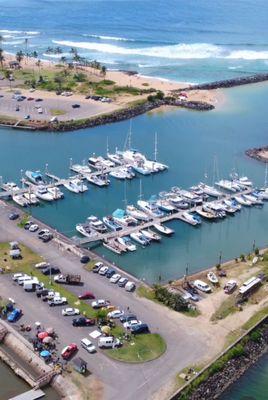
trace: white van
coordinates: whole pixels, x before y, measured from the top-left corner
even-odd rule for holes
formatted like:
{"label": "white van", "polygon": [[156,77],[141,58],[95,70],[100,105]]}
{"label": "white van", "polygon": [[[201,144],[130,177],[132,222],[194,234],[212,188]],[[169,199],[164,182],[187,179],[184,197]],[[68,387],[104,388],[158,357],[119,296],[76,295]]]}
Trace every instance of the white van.
{"label": "white van", "polygon": [[35,279],[24,281],[23,283],[23,287],[25,291],[35,291],[37,287],[38,285],[39,287],[39,282],[37,278],[33,278]]}
{"label": "white van", "polygon": [[136,287],[134,282],[130,281],[128,282],[127,282],[125,286],[125,290],[129,292],[134,291],[135,287]]}
{"label": "white van", "polygon": [[207,293],[211,292],[211,287],[206,283],[200,280],[195,280],[193,283],[196,288],[203,292]]}
{"label": "white van", "polygon": [[90,353],[92,353],[96,352],[96,348],[89,339],[85,338],[84,337],[81,341],[81,347],[82,347]]}
{"label": "white van", "polygon": [[122,344],[121,343],[119,339],[115,339],[115,338],[111,336],[109,337],[101,337],[98,342],[98,347],[101,348],[111,348],[118,347]]}
{"label": "white van", "polygon": [[17,283],[20,285],[22,285],[25,283],[23,282],[29,281],[33,279],[34,278],[28,275],[23,275],[25,276],[20,277],[17,279]]}

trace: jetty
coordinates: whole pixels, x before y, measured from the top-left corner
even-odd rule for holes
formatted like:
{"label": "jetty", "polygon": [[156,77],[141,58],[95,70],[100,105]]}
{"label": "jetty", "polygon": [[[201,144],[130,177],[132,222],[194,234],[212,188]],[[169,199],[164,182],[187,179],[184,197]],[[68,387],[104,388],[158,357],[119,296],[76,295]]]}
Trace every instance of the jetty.
{"label": "jetty", "polygon": [[33,390],[30,390],[14,397],[13,397],[8,400],[36,400],[45,396],[45,393],[40,389],[36,389],[38,390],[31,389]]}

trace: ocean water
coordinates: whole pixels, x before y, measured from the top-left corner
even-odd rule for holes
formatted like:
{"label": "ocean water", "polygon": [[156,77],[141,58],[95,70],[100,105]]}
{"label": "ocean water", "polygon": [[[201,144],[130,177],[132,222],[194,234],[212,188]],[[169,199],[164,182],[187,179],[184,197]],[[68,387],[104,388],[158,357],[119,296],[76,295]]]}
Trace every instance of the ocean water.
{"label": "ocean water", "polygon": [[[3,37],[2,47],[12,53],[25,48],[25,38],[28,38],[28,51],[36,50],[40,58],[55,60],[63,55],[69,57],[70,47],[76,47],[81,55],[91,59],[96,59],[114,69],[131,69],[145,75],[159,76],[180,81],[201,82],[244,75],[267,70],[268,60],[268,47],[266,39],[268,32],[267,16],[268,12],[268,2],[264,0],[251,1],[247,0],[209,0],[198,2],[194,0],[79,0],[44,0],[40,1],[32,0],[0,0],[0,33]],[[63,54],[48,56],[46,50],[48,46],[60,46]]]}

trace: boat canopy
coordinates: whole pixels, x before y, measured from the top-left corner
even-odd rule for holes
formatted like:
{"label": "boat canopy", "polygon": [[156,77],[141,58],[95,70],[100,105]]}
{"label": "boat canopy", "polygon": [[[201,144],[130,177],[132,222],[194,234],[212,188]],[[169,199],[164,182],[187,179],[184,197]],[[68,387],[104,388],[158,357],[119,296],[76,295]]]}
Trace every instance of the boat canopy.
{"label": "boat canopy", "polygon": [[31,174],[33,178],[37,179],[38,178],[42,179],[42,176],[40,172],[38,171],[34,172],[31,173]]}
{"label": "boat canopy", "polygon": [[124,218],[125,214],[125,211],[122,209],[117,209],[113,212],[112,216],[113,214],[113,217],[121,219]]}

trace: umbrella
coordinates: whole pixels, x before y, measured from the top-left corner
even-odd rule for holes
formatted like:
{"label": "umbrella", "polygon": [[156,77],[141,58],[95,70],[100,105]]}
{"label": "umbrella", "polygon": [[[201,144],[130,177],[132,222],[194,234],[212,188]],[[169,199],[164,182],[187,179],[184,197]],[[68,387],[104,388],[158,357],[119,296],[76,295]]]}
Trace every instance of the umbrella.
{"label": "umbrella", "polygon": [[103,333],[107,335],[109,335],[111,330],[109,326],[105,326],[101,327],[102,334]]}
{"label": "umbrella", "polygon": [[44,350],[40,352],[40,356],[44,358],[47,358],[51,356],[51,353],[49,351],[45,350]]}
{"label": "umbrella", "polygon": [[42,340],[46,337],[49,336],[47,332],[40,332],[38,335],[38,339]]}
{"label": "umbrella", "polygon": [[53,327],[49,327],[45,329],[47,330],[45,331],[49,334],[47,335],[51,335],[54,334],[54,328]]}
{"label": "umbrella", "polygon": [[49,336],[47,336],[41,341],[45,344],[48,344],[53,342],[53,338]]}

